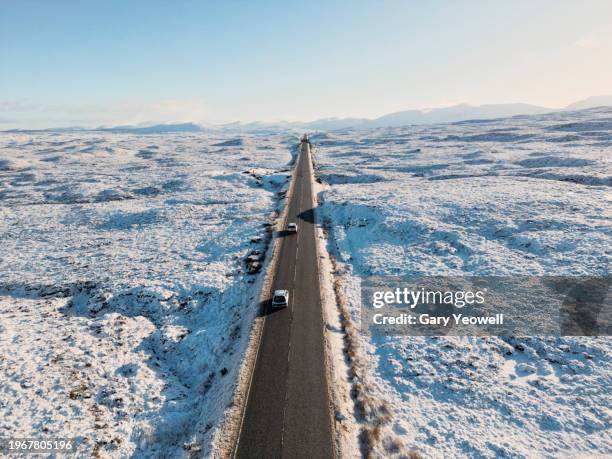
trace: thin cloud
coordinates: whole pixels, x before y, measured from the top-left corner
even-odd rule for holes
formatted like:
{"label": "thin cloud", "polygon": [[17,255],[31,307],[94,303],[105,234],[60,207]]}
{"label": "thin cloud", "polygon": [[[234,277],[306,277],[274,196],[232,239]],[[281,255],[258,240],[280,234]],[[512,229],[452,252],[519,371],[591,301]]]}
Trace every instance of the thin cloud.
{"label": "thin cloud", "polygon": [[573,43],[573,47],[577,48],[586,49],[593,49],[601,47],[601,41],[593,32],[582,37]]}
{"label": "thin cloud", "polygon": [[93,127],[102,125],[107,126],[126,124],[170,123],[177,122],[192,122],[201,123],[205,122],[209,114],[206,104],[201,99],[187,100],[172,99],[143,103],[123,102],[105,105],[88,104],[82,105],[60,104],[35,104],[28,101],[10,100],[0,100],[0,113],[5,116],[0,117],[0,123],[6,128],[18,127],[23,128],[57,127],[70,125],[74,126]]}

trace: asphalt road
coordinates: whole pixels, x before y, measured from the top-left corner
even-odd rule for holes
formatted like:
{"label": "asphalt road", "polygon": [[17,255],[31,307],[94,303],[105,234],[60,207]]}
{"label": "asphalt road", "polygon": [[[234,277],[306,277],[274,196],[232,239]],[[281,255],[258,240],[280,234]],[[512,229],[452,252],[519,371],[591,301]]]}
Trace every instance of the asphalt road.
{"label": "asphalt road", "polygon": [[334,458],[326,371],[322,315],[314,225],[314,211],[312,207],[311,166],[309,144],[302,141],[296,166],[294,187],[288,210],[288,222],[296,222],[300,228],[297,234],[280,233],[281,243],[272,289],[289,289],[289,307],[282,309],[273,309],[268,301],[264,310],[265,322],[235,456],[239,458]]}

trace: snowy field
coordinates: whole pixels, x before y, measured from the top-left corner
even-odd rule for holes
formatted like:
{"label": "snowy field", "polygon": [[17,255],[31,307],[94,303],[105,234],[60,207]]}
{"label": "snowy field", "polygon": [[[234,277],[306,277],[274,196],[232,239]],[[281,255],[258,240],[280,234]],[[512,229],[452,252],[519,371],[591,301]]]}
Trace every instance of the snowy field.
{"label": "snowy field", "polygon": [[193,452],[210,453],[218,424],[231,400],[236,377],[256,310],[258,277],[247,275],[244,258],[254,251],[264,252],[266,240],[266,223],[271,221],[282,202],[278,195],[286,188],[288,165],[296,139],[282,135],[179,134],[143,135],[100,133],[1,133],[0,146],[0,437],[71,437],[80,440],[79,457],[179,457]]}
{"label": "snowy field", "polygon": [[[612,256],[612,108],[486,121],[357,131],[348,130],[312,136],[319,176],[323,183],[321,216],[330,224],[329,250],[346,270],[342,278],[354,319],[358,322],[359,278],[371,275],[584,275],[609,275]],[[593,338],[461,338],[361,337],[368,367],[369,387],[376,396],[386,400],[394,416],[384,429],[380,456],[391,456],[398,447],[393,437],[427,457],[603,457],[612,455],[612,341],[609,337]]]}

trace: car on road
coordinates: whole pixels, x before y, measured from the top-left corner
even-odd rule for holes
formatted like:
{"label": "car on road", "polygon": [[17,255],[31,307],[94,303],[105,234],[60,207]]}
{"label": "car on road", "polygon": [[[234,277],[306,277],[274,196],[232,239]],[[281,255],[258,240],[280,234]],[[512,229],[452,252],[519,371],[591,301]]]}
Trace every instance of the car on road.
{"label": "car on road", "polygon": [[297,233],[298,229],[298,225],[295,223],[289,223],[287,227],[287,231],[291,233]]}
{"label": "car on road", "polygon": [[289,298],[289,292],[286,290],[275,290],[272,299],[272,307],[278,308],[282,307],[286,307],[288,306]]}

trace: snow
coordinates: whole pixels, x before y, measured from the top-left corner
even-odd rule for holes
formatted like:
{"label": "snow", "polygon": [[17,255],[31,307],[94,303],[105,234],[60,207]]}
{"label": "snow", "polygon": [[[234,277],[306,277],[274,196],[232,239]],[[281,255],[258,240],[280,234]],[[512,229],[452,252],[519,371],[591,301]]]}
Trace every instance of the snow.
{"label": "snow", "polygon": [[257,307],[259,276],[247,276],[244,258],[253,250],[265,251],[267,227],[278,211],[287,182],[290,151],[296,139],[282,134],[181,133],[158,135],[137,135],[122,133],[3,133],[0,137],[0,316],[0,431],[4,437],[77,437],[81,456],[122,457],[179,457],[190,452],[211,453],[216,433],[232,400],[237,376]]}
{"label": "snow", "polygon": [[[342,323],[342,317],[336,302],[336,298],[334,290],[334,267],[326,246],[327,239],[324,229],[319,225],[315,225],[315,239],[318,258],[319,282],[324,325],[324,336],[326,348],[326,368],[328,381],[333,381],[329,388],[329,392],[333,407],[334,413],[335,443],[338,457],[348,457],[354,455],[354,448],[358,441],[359,427],[353,418],[354,405],[352,401],[350,382],[350,363],[344,350],[345,346],[345,338]],[[316,197],[322,189],[322,185],[318,183],[311,176],[313,192]],[[313,207],[318,206],[313,197]]]}
{"label": "snow", "polygon": [[[343,280],[355,322],[359,323],[359,279],[374,275],[609,275],[612,252],[612,123],[612,108],[596,109],[494,120],[367,130],[346,130],[313,135],[317,173],[325,185],[320,193],[321,216],[330,228],[328,249],[343,266]],[[608,456],[612,454],[611,343],[609,337],[388,337],[360,335],[367,365],[369,391],[392,407],[393,421],[384,427],[385,439],[399,438],[403,444],[430,457],[507,457]],[[379,456],[393,456],[393,452],[382,441],[377,450]]]}

